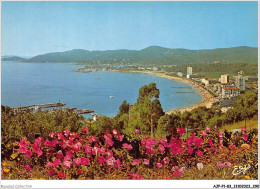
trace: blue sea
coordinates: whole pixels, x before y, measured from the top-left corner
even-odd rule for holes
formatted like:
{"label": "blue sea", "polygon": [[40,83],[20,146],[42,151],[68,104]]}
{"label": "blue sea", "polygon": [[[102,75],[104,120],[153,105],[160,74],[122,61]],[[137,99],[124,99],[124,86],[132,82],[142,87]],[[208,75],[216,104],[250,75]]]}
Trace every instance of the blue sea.
{"label": "blue sea", "polygon": [[[7,62],[1,62],[1,104],[13,107],[23,106],[35,104],[53,103],[59,101],[66,104],[66,107],[70,108],[74,107],[78,109],[93,109],[96,113],[108,116],[113,116],[118,113],[119,107],[124,100],[131,104],[135,103],[138,97],[139,88],[152,82],[155,82],[160,91],[160,101],[164,110],[169,110],[189,106],[197,103],[202,100],[202,96],[197,93],[175,93],[178,92],[197,92],[193,89],[181,88],[171,88],[174,87],[189,87],[189,85],[184,83],[174,81],[148,74],[123,72],[101,71],[95,71],[88,73],[74,72],[73,69],[83,67],[69,63],[29,63]],[[109,97],[114,95],[114,99]]]}

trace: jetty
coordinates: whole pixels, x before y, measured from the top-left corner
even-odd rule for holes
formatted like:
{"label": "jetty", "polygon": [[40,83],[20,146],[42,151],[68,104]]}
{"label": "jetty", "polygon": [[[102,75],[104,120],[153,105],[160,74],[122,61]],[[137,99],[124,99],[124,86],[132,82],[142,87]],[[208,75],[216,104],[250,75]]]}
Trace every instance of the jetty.
{"label": "jetty", "polygon": [[80,109],[78,110],[74,110],[75,113],[80,114],[84,114],[93,113],[94,111],[95,110],[87,109]]}
{"label": "jetty", "polygon": [[74,69],[74,72],[79,72],[88,73],[92,71],[93,70],[88,69],[90,68],[84,67],[86,68],[82,68]]}
{"label": "jetty", "polygon": [[186,89],[192,89],[192,87],[171,87],[173,88]]}
{"label": "jetty", "polygon": [[50,103],[44,104],[32,105],[26,106],[16,107],[12,108],[14,113],[16,113],[20,111],[23,112],[32,112],[38,110],[42,108],[46,108],[59,107],[65,106],[66,104],[59,102],[57,103]]}

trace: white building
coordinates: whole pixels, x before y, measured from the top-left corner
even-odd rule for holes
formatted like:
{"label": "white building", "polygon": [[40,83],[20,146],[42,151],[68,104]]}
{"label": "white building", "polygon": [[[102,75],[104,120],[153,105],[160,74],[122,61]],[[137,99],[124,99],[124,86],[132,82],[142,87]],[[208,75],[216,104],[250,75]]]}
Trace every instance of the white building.
{"label": "white building", "polygon": [[235,83],[236,87],[243,91],[245,91],[245,77],[239,76],[234,76],[235,80]]}
{"label": "white building", "polygon": [[225,84],[229,82],[229,75],[227,74],[223,75],[222,74],[219,80],[221,84]]}
{"label": "white building", "polygon": [[189,80],[190,76],[191,74],[192,76],[192,67],[187,67],[187,77]]}
{"label": "white building", "polygon": [[222,90],[222,98],[224,98],[238,96],[240,95],[240,89],[238,88],[233,88],[223,87]]}
{"label": "white building", "polygon": [[201,82],[206,85],[209,85],[209,80],[208,80],[204,78],[200,80],[202,81]]}
{"label": "white building", "polygon": [[177,76],[182,77],[183,77],[183,73],[181,72],[177,72]]}

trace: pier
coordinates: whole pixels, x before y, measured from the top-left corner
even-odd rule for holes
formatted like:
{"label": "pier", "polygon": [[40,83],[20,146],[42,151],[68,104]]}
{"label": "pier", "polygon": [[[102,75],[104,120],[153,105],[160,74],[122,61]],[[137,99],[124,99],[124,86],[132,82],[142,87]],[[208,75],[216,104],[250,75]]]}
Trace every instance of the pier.
{"label": "pier", "polygon": [[74,110],[75,113],[80,114],[84,114],[93,113],[94,111],[95,110],[87,109],[80,109],[78,110]]}
{"label": "pier", "polygon": [[46,108],[59,107],[65,106],[66,104],[59,102],[57,103],[52,103],[44,104],[32,105],[26,106],[16,107],[12,108],[15,114],[16,113],[20,111],[25,112],[32,112],[38,110],[42,108]]}

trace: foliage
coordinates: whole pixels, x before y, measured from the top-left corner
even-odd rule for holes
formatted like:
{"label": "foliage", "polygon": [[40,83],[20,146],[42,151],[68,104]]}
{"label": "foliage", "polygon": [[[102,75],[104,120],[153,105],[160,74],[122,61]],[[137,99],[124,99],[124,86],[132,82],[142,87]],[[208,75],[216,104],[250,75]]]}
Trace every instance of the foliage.
{"label": "foliage", "polygon": [[19,112],[16,114],[14,114],[11,108],[6,106],[1,106],[1,131],[2,141],[14,140],[19,139],[22,137],[27,137],[30,142],[35,138],[35,134],[39,134],[43,137],[47,137],[50,132],[54,132],[65,129],[65,128],[69,129],[74,132],[78,132],[83,126],[84,122],[84,118],[78,115],[72,111],[66,110],[55,110],[51,112],[47,111],[39,111],[35,113],[27,112]]}
{"label": "foliage", "polygon": [[[178,179],[243,179],[258,179],[258,129],[248,131],[244,127],[242,132],[234,134],[226,132],[222,133],[217,127],[211,128],[204,128],[205,130],[194,132],[185,140],[181,140],[180,137],[185,134],[185,129],[178,127],[171,137],[168,136],[157,140],[140,134],[139,130],[135,130],[133,134],[135,139],[133,140],[126,137],[116,130],[108,131],[97,138],[88,133],[88,128],[84,127],[80,133],[71,132],[67,129],[53,133],[50,133],[48,137],[38,137],[32,142],[28,141],[26,137],[22,137],[20,141],[13,144],[13,153],[9,156],[2,157],[1,172],[2,170],[1,179],[44,179],[48,180],[59,179],[114,179]],[[251,168],[247,170],[246,175],[241,174],[233,175],[235,166],[245,166],[250,165]]]}
{"label": "foliage", "polygon": [[156,83],[151,83],[148,85],[144,85],[139,91],[139,96],[137,100],[137,103],[133,105],[133,106],[129,112],[129,121],[128,128],[125,130],[127,134],[131,133],[135,128],[140,129],[140,130],[142,134],[146,134],[151,133],[149,134],[153,137],[154,136],[154,132],[156,128],[159,119],[164,113],[159,100],[158,100],[160,92],[156,87]]}

